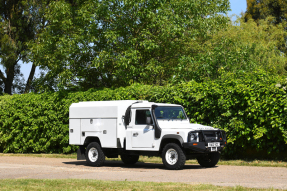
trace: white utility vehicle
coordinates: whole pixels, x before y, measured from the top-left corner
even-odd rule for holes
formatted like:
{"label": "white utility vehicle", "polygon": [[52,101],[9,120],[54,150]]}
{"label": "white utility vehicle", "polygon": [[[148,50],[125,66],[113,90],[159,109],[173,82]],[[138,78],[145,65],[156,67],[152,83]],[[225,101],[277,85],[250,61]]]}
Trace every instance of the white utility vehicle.
{"label": "white utility vehicle", "polygon": [[69,107],[69,144],[75,145],[79,145],[79,149],[77,153],[77,159],[80,160],[86,159],[88,165],[99,166],[104,163],[105,157],[112,158],[118,158],[119,154],[123,162],[129,165],[134,164],[139,160],[139,155],[150,156],[160,156],[166,168],[171,169],[181,169],[184,165],[186,160],[196,158],[201,166],[206,167],[212,167],[216,165],[220,157],[220,153],[226,144],[226,136],[225,131],[198,124],[191,124],[188,119],[183,107],[181,105],[149,102],[147,101],[126,100],[122,101],[98,101],[74,103]]}

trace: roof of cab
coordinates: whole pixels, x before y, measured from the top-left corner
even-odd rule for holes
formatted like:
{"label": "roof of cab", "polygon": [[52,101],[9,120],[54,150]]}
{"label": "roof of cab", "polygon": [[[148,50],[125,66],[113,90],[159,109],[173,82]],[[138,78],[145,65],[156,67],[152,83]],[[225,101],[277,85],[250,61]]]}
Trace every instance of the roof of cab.
{"label": "roof of cab", "polygon": [[149,108],[153,105],[162,106],[180,106],[182,105],[175,104],[159,103],[145,101],[141,101],[137,103],[134,103],[132,106],[132,108]]}

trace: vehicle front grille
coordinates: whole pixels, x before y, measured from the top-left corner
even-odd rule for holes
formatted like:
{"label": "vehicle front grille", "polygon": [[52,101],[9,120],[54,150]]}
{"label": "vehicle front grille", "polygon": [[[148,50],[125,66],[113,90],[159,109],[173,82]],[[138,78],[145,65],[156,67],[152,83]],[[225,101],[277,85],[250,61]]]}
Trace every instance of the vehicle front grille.
{"label": "vehicle front grille", "polygon": [[218,141],[222,140],[222,139],[221,135],[219,131],[202,131],[200,138],[200,141],[210,141],[208,142]]}

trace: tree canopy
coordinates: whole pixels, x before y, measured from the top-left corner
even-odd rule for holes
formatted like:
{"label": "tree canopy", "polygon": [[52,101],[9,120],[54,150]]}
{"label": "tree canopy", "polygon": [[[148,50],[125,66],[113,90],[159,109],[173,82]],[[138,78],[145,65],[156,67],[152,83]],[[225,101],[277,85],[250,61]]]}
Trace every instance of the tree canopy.
{"label": "tree canopy", "polygon": [[207,40],[209,36],[227,25],[229,18],[223,15],[229,10],[229,2],[225,0],[193,1],[186,0],[174,1],[159,0],[155,1],[134,0],[124,1],[112,0],[104,1],[83,1],[76,7],[63,1],[53,2],[46,17],[50,24],[40,36],[38,43],[33,44],[32,49],[33,61],[39,65],[43,65],[48,68],[47,78],[54,77],[62,88],[71,88],[80,86],[85,89],[92,87],[101,87],[124,86],[134,82],[149,84],[157,84],[161,85],[174,76],[174,68],[178,67],[182,57],[186,54],[197,55],[201,42]]}
{"label": "tree canopy", "polygon": [[246,19],[251,18],[255,20],[264,19],[265,19],[269,16],[271,16],[275,18],[275,24],[278,24],[283,22],[287,22],[287,1],[285,0],[247,0],[247,9],[245,17]]}
{"label": "tree canopy", "polygon": [[238,19],[235,25],[230,24],[230,26],[213,35],[210,39],[201,44],[201,49],[200,53],[194,56],[185,55],[180,62],[181,68],[185,68],[187,70],[178,70],[176,73],[176,78],[173,80],[182,81],[187,81],[194,80],[198,81],[213,80],[223,77],[229,73],[233,74],[237,77],[245,77],[252,74],[255,70],[263,70],[270,74],[277,75],[285,75],[286,73],[285,67],[287,62],[286,56],[278,49],[278,45],[285,45],[286,43],[285,38],[287,34],[282,24],[278,25],[272,24],[267,20],[261,20],[259,26],[255,21],[251,20],[246,23],[242,19]]}
{"label": "tree canopy", "polygon": [[[285,30],[287,30],[287,1],[285,0],[247,0],[247,10],[244,16],[245,20],[246,21],[252,19],[256,21],[258,25],[261,19],[262,20],[266,19],[270,21],[271,23],[276,25],[281,24],[284,26]],[[287,36],[285,36],[285,43],[277,44],[277,48],[281,51],[287,54],[287,48],[286,44],[287,40]],[[269,18],[275,18],[273,19],[267,19]]]}
{"label": "tree canopy", "polygon": [[19,60],[26,63],[30,61],[29,57],[30,51],[28,46],[28,42],[32,42],[37,38],[37,34],[43,29],[46,23],[44,17],[45,9],[49,1],[45,0],[0,0],[0,63],[3,67],[5,71],[4,72],[0,70],[0,84],[3,88],[5,93],[12,94],[13,90],[20,93],[29,92],[32,80],[34,76],[36,65],[33,63],[29,77],[26,83],[21,79],[23,75],[20,70]]}
{"label": "tree canopy", "polygon": [[[279,0],[256,1],[248,0],[248,9],[246,14],[234,23],[226,14],[229,9],[229,0],[157,0],[153,1],[141,0],[61,0],[54,1],[46,0],[33,0],[13,1],[1,0],[2,5],[0,11],[0,61],[5,70],[0,72],[0,85],[5,93],[12,94],[15,87],[19,93],[32,91],[39,92],[63,90],[87,90],[91,88],[116,87],[127,86],[134,83],[162,85],[194,80],[198,82],[209,80],[223,79],[231,73],[237,78],[252,74],[256,70],[263,71],[271,75],[286,75],[286,2]],[[19,60],[33,63],[29,78],[25,83],[21,78]],[[36,66],[42,70],[41,76],[35,79],[34,77]]]}

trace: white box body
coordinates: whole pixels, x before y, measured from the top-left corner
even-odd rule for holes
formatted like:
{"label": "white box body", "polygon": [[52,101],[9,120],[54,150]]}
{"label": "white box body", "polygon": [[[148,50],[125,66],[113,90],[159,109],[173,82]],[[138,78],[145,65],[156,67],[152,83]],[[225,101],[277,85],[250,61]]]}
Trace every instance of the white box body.
{"label": "white box body", "polygon": [[[84,102],[74,103],[70,106],[69,111],[69,144],[76,145],[83,145],[86,138],[89,137],[98,137],[101,142],[101,146],[104,148],[118,148],[118,145],[123,145],[124,138],[126,137],[124,123],[122,118],[125,114],[128,107],[138,100],[124,100],[122,101],[98,101]],[[117,144],[119,140],[120,144]]]}

